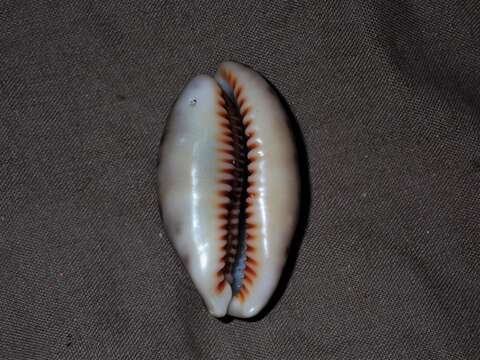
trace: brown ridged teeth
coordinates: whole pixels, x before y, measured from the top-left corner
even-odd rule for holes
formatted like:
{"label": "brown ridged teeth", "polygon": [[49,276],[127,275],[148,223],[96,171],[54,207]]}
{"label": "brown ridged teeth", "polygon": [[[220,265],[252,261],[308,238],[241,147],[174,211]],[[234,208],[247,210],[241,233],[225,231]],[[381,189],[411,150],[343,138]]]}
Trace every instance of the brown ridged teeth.
{"label": "brown ridged teeth", "polygon": [[[219,104],[225,111],[220,112],[223,118],[228,119],[229,126],[228,130],[228,144],[231,145],[233,158],[230,163],[234,166],[232,174],[234,176],[228,181],[231,188],[227,196],[229,197],[227,221],[227,240],[225,264],[222,270],[224,278],[220,281],[228,281],[232,288],[233,295],[237,295],[240,291],[243,284],[245,263],[246,259],[245,254],[246,246],[246,217],[247,213],[246,209],[248,205],[246,201],[248,196],[247,192],[249,171],[248,166],[251,162],[248,158],[248,150],[247,143],[248,139],[239,106],[235,99],[230,99],[226,92],[222,90],[219,100]],[[236,90],[236,94],[240,93]]]}

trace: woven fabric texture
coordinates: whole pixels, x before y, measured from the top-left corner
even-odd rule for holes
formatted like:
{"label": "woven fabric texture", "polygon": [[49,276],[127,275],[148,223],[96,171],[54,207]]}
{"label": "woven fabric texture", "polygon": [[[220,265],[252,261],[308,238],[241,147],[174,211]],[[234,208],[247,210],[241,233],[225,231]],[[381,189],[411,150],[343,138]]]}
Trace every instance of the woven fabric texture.
{"label": "woven fabric texture", "polygon": [[[480,359],[480,3],[476,1],[312,1],[151,1],[32,1],[4,0],[0,7],[0,359],[69,359]],[[302,161],[306,168],[302,237],[295,241],[288,274],[283,278],[274,307],[256,321],[218,320],[209,315],[174,250],[165,235],[158,209],[155,180],[157,149],[170,108],[189,79],[200,73],[213,74],[219,63],[228,59],[244,63],[262,73],[285,98],[303,136]]]}

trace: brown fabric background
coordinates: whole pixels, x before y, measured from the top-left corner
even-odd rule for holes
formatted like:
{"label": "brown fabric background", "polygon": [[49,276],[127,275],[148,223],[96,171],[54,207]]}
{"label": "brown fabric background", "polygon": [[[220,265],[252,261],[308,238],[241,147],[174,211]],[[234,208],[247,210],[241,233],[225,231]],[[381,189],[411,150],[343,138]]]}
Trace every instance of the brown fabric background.
{"label": "brown fabric background", "polygon": [[[35,1],[5,0],[0,5],[0,359],[480,359],[480,6],[478,1],[226,1]],[[295,243],[294,271],[284,279],[275,307],[257,321],[219,321],[208,314],[164,233],[157,206],[155,176],[157,149],[167,114],[177,95],[194,74],[213,73],[220,62],[229,59],[243,62],[265,75],[286,99],[303,135],[309,168],[303,241]]]}

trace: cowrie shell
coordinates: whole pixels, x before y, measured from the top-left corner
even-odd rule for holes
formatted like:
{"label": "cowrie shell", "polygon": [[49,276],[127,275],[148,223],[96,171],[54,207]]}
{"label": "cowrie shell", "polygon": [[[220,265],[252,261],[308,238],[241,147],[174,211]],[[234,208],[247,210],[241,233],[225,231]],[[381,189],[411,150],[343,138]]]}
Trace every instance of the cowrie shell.
{"label": "cowrie shell", "polygon": [[246,66],[231,62],[221,63],[214,78],[203,75],[195,77],[184,89],[177,100],[170,115],[160,147],[158,179],[160,206],[166,231],[211,314],[217,317],[228,315],[243,318],[255,316],[264,308],[276,287],[286,260],[288,248],[298,221],[300,183],[296,149],[288,123],[287,114],[275,92],[261,76]]}

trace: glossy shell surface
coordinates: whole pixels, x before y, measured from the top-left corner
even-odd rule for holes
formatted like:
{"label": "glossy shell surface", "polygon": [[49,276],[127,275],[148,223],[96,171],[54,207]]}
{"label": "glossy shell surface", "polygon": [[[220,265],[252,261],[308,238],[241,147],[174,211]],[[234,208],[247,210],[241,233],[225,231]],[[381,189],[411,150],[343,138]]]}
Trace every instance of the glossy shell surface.
{"label": "glossy shell surface", "polygon": [[[185,88],[174,105],[161,143],[158,173],[158,180],[161,212],[166,231],[211,314],[218,317],[229,315],[242,318],[254,317],[267,303],[276,287],[286,260],[288,248],[296,226],[299,207],[299,179],[295,145],[289,128],[287,115],[276,93],[261,76],[249,68],[238,63],[228,62],[220,65],[215,78],[203,75],[194,78]],[[233,103],[237,116],[229,110]]]}

